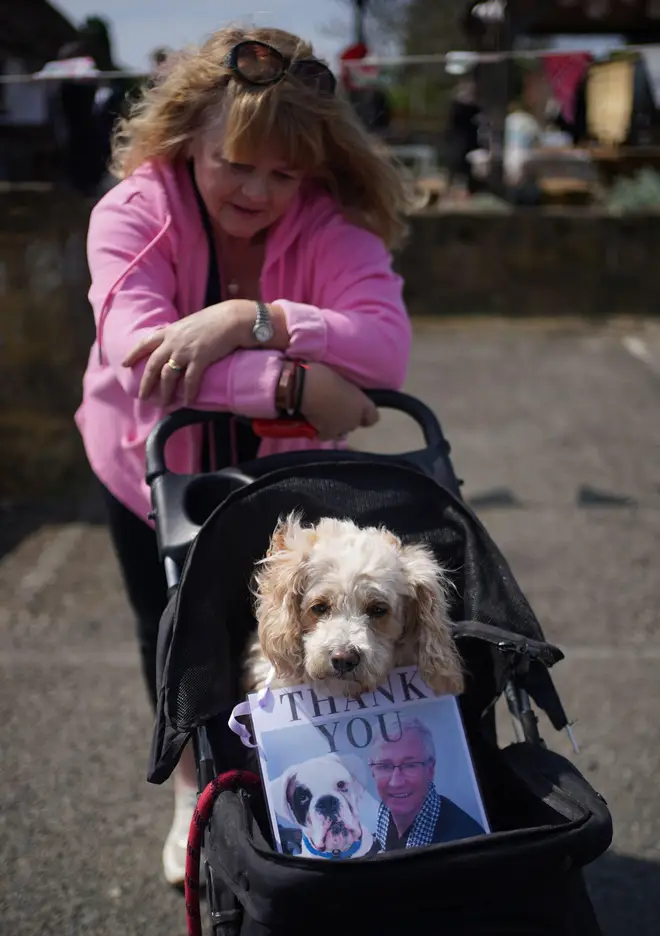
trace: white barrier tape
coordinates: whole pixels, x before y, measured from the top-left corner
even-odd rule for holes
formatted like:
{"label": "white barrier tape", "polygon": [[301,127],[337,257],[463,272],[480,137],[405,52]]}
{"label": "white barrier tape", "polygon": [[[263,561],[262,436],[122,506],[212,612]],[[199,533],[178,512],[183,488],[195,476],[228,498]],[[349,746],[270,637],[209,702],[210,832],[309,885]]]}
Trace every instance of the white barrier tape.
{"label": "white barrier tape", "polygon": [[64,74],[53,72],[39,72],[30,74],[14,75],[0,75],[0,84],[24,84],[60,81],[72,81],[81,82],[85,81],[94,82],[110,79],[124,78],[139,79],[145,79],[149,77],[148,73],[125,71],[111,71],[107,72],[95,71],[93,72],[82,72],[78,74]]}
{"label": "white barrier tape", "polygon": [[[547,57],[579,55],[577,56],[591,55],[595,58],[603,56],[603,51],[594,52],[591,48],[575,48],[565,49],[557,47],[544,49],[518,49],[506,51],[490,52],[452,51],[445,53],[391,56],[369,56],[359,60],[348,60],[341,63],[347,69],[371,66],[422,65],[460,62],[464,64],[495,63],[511,59],[531,59]],[[660,44],[624,45],[608,48],[607,54],[624,52],[641,54],[654,50],[660,50]]]}
{"label": "white barrier tape", "polygon": [[[577,49],[549,48],[545,49],[522,49],[494,52],[452,51],[444,53],[390,56],[370,56],[357,60],[345,60],[340,63],[342,69],[360,69],[366,66],[379,66],[424,65],[448,63],[459,63],[469,65],[480,63],[497,63],[512,59],[534,59],[549,56],[592,55],[599,58],[603,53],[589,48]],[[48,81],[98,81],[115,78],[148,79],[149,73],[126,70],[118,70],[74,75],[40,72],[22,75],[0,75],[0,84],[25,83]],[[648,44],[644,45],[624,45],[613,47],[607,52],[644,54],[656,50],[660,52],[660,44]]]}

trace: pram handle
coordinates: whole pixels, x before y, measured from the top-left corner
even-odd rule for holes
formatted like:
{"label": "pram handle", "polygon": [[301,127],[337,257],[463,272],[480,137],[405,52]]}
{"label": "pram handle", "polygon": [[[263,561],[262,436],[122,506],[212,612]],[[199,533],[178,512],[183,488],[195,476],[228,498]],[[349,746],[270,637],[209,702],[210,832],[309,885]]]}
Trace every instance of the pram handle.
{"label": "pram handle", "polygon": [[[396,391],[374,390],[365,392],[378,408],[389,408],[404,412],[412,417],[422,429],[427,447],[434,447],[440,443],[442,435],[437,419],[431,410],[414,397]],[[314,427],[304,420],[280,418],[271,420],[252,420],[252,428],[260,438],[316,438],[317,433]]]}
{"label": "pram handle", "polygon": [[[171,436],[183,427],[226,421],[227,413],[183,408],[170,413],[153,428],[146,442],[146,480],[150,487],[159,552],[170,585],[176,584],[180,567],[190,546],[211,509],[231,493],[253,482],[250,471],[273,470],[285,456],[274,455],[237,467],[228,466],[207,474],[177,474],[168,470],[164,448]],[[367,392],[377,408],[388,408],[408,414],[421,428],[426,446],[420,450],[394,455],[371,455],[374,461],[403,462],[431,477],[460,497],[460,484],[454,473],[450,458],[450,447],[432,410],[423,403],[410,395],[394,391],[379,390]],[[261,421],[261,433],[272,438],[276,428],[279,438],[300,436],[305,423],[283,420]],[[350,460],[360,457],[360,453],[348,451],[326,451],[327,456]],[[286,456],[294,462],[308,458],[311,452],[296,452]]]}
{"label": "pram handle", "polygon": [[[146,482],[151,484],[152,480],[168,471],[165,458],[165,447],[168,440],[175,432],[187,426],[224,419],[227,413],[214,411],[205,411],[183,408],[170,413],[154,427],[146,442]],[[448,446],[439,423],[433,411],[425,404],[411,395],[397,391],[383,390],[363,391],[378,408],[394,409],[409,415],[421,428],[427,450],[448,452]],[[299,437],[315,438],[314,429],[306,421],[282,418],[271,420],[253,420],[252,424],[257,434],[262,437],[290,438]]]}

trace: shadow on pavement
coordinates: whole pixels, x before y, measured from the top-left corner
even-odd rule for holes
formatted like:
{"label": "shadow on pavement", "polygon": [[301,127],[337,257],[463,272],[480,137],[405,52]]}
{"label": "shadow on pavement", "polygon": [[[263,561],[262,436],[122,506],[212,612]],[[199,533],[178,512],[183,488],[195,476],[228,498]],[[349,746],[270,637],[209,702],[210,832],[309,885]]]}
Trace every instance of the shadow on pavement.
{"label": "shadow on pavement", "polygon": [[[600,490],[587,485],[580,485],[575,492],[574,506],[581,509],[590,508],[629,508],[639,506],[638,500],[627,495]],[[527,506],[512,489],[505,487],[501,487],[476,493],[466,499],[469,505],[475,511],[482,509],[519,508]]]}
{"label": "shadow on pavement", "polygon": [[[95,525],[105,525],[105,514],[102,500],[94,481],[90,481],[86,490],[78,495],[36,504],[18,505],[0,505],[0,559],[19,545],[21,541],[45,525],[64,525],[70,523],[83,523]],[[527,506],[510,488],[502,487],[476,493],[466,499],[469,506],[477,512],[488,509],[519,509]],[[629,507],[637,505],[635,501],[627,496],[598,491],[582,484],[575,493],[575,505],[582,508],[597,507]]]}
{"label": "shadow on pavement", "polygon": [[609,852],[587,869],[586,878],[604,936],[656,936],[660,930],[660,862],[649,861]]}

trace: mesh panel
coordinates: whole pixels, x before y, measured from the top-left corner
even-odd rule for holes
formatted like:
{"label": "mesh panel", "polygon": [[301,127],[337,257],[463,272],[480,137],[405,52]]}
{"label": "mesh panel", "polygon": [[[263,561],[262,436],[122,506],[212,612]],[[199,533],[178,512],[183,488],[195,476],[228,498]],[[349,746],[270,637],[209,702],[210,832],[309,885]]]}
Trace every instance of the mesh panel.
{"label": "mesh panel", "polygon": [[[294,476],[288,471],[274,472],[233,495],[207,521],[190,551],[181,578],[170,654],[164,677],[169,722],[183,730],[196,726],[230,708],[239,698],[240,663],[248,636],[254,627],[248,584],[256,561],[263,556],[279,516],[297,508],[310,523],[326,516],[350,518],[362,526],[383,524],[406,541],[428,541],[439,561],[450,570],[457,591],[451,612],[453,620],[478,620],[543,640],[541,629],[501,554],[471,510],[427,477],[401,467],[359,463],[319,464],[297,468]],[[474,680],[485,686],[488,675],[483,659],[473,662]]]}

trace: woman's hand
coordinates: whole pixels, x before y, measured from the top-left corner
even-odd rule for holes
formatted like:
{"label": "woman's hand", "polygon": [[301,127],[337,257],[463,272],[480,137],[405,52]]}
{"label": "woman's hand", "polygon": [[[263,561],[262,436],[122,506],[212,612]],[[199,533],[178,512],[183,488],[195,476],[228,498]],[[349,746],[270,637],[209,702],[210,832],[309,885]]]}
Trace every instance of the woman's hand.
{"label": "woman's hand", "polygon": [[379,420],[379,413],[372,401],[357,387],[323,364],[313,363],[307,366],[301,409],[303,415],[309,423],[315,427],[321,440],[335,440],[358,428],[372,426]]}
{"label": "woman's hand", "polygon": [[[171,403],[181,378],[183,381],[183,396],[185,405],[190,405],[197,396],[204,372],[209,365],[226,357],[239,348],[257,347],[252,331],[256,316],[256,304],[251,300],[233,299],[206,308],[159,329],[136,345],[122,362],[123,366],[131,367],[149,355],[139,390],[140,399],[146,399],[159,387],[162,406]],[[279,308],[271,309],[275,333],[274,339],[263,347],[288,347],[288,338],[283,313]]]}

